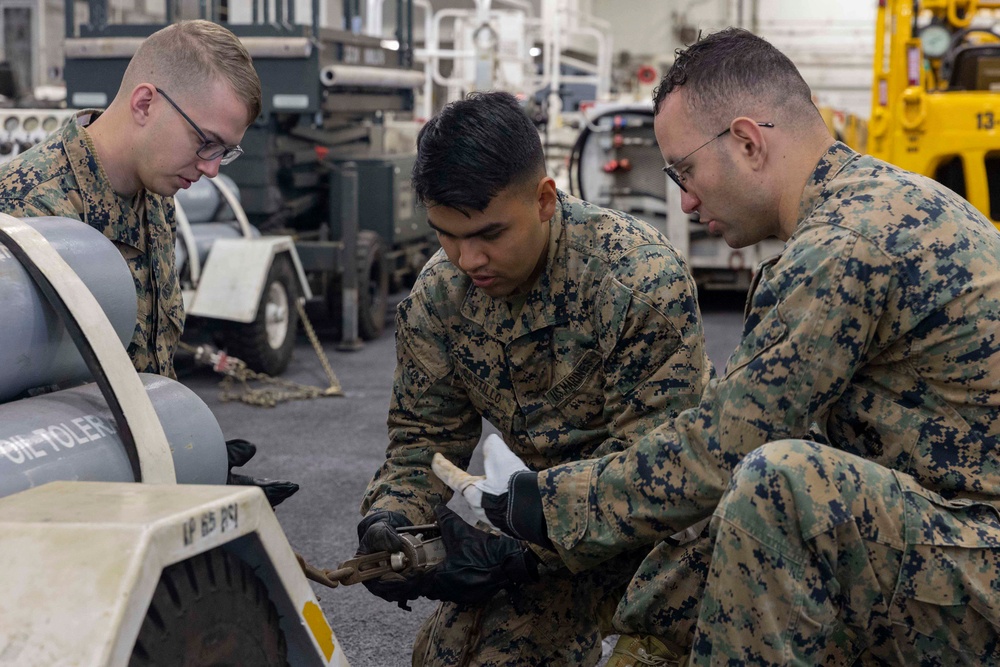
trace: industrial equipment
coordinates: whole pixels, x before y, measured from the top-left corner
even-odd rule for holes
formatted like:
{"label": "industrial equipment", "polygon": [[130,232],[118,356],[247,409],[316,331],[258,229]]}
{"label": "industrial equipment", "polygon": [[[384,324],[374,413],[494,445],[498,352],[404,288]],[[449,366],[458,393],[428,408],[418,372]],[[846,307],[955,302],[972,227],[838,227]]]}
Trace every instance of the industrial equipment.
{"label": "industrial equipment", "polygon": [[[264,238],[250,223],[240,203],[235,183],[223,174],[215,178],[196,181],[189,190],[180,190],[175,198],[178,233],[175,254],[186,314],[197,318],[196,325],[207,324],[214,329],[214,339],[256,372],[277,376],[286,368],[293,354],[298,317],[297,301],[312,299],[312,293],[291,237],[274,235]],[[62,127],[77,112],[72,110],[32,109],[0,109],[0,164],[29,149]],[[60,242],[71,242],[80,224],[59,226]],[[128,289],[128,282],[109,281],[110,289]],[[84,276],[90,270],[85,262],[79,262],[73,267]],[[134,327],[134,320],[127,324],[129,338]]]}
{"label": "industrial equipment", "polygon": [[626,212],[646,221],[663,233],[686,259],[699,286],[712,289],[748,289],[753,271],[760,261],[781,251],[783,244],[777,240],[769,240],[744,248],[730,248],[721,237],[710,235],[707,229],[681,209],[679,192],[662,171],[663,161],[654,134],[651,103],[594,105],[584,115],[585,123],[570,154],[570,186],[573,194],[594,204]]}
{"label": "industrial equipment", "polygon": [[441,563],[446,558],[446,549],[437,524],[397,527],[397,532],[402,539],[402,550],[397,552],[383,551],[355,556],[341,563],[333,570],[317,568],[306,562],[302,556],[297,556],[306,578],[331,588],[335,588],[341,585],[352,585],[379,578],[391,573],[410,574],[422,573]]}
{"label": "industrial equipment", "polygon": [[62,109],[22,109],[6,108],[0,111],[2,122],[0,129],[0,163],[5,162],[25,151],[62,127],[77,111]]}
{"label": "industrial equipment", "polygon": [[198,318],[197,324],[208,324],[214,331],[214,337],[234,356],[244,361],[252,370],[274,376],[284,371],[293,355],[298,317],[297,301],[313,298],[292,238],[285,236],[263,236],[250,223],[236,195],[233,181],[222,175],[211,179],[202,179],[175,196],[178,235],[175,256],[187,318]]}
{"label": "industrial equipment", "polygon": [[868,127],[867,151],[876,157],[915,172],[930,176],[967,199],[996,225],[1000,225],[1000,32],[996,32],[998,2],[967,0],[880,0],[877,14],[872,109]]}
{"label": "industrial equipment", "polygon": [[[233,5],[215,0],[201,3],[199,17],[219,21],[238,36],[252,56],[263,87],[263,111],[242,140],[245,156],[222,169],[238,185],[248,220],[265,234],[291,235],[312,293],[316,296],[313,312],[326,312],[341,324],[341,337],[349,341],[374,338],[384,330],[388,290],[410,282],[437,245],[421,209],[415,205],[408,177],[415,154],[414,90],[423,84],[423,74],[413,69],[411,1],[398,0],[395,48],[372,36],[320,26],[320,2],[313,0],[308,24],[297,23],[295,1]],[[128,62],[143,38],[179,17],[172,2],[166,3],[165,22],[154,24],[109,24],[106,0],[89,0],[86,22],[77,25],[76,3],[66,3],[65,79],[70,107],[104,107],[113,97]],[[344,25],[359,24],[358,3],[344,3]]]}
{"label": "industrial equipment", "polygon": [[[208,409],[193,393],[169,379],[135,373],[119,334],[104,312],[133,305],[120,319],[134,318],[135,295],[119,296],[112,288],[96,299],[86,283],[103,288],[107,282],[132,283],[123,259],[104,235],[76,221],[56,218],[19,220],[0,213],[0,271],[16,290],[33,292],[30,298],[5,302],[5,325],[0,331],[0,348],[15,347],[63,355],[65,363],[35,373],[15,400],[0,404],[0,555],[5,565],[0,578],[0,666],[205,664],[276,665],[348,665],[261,489],[247,486],[224,486],[229,463],[221,431]],[[73,254],[105,258],[91,271],[107,273],[82,279],[72,268]],[[95,383],[65,387],[85,379],[61,369],[88,368]],[[8,320],[42,323],[19,336]],[[73,354],[64,347],[68,339],[77,347]]]}

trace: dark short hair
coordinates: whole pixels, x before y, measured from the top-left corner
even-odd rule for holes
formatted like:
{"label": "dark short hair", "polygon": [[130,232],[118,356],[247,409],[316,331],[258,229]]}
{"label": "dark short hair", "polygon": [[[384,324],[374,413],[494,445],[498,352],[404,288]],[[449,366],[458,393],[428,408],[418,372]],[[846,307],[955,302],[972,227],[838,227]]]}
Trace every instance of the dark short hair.
{"label": "dark short hair", "polygon": [[514,96],[501,92],[471,93],[465,99],[449,104],[420,130],[417,140],[417,155],[412,174],[412,182],[419,201],[426,206],[444,206],[455,209],[467,215],[485,210],[494,197],[508,188],[526,183],[545,174],[544,154],[537,130]]}
{"label": "dark short hair", "polygon": [[675,62],[653,92],[654,115],[659,113],[661,104],[668,94],[681,86],[685,88],[687,102],[698,118],[711,122],[726,122],[733,113],[738,115],[761,103],[778,107],[805,103],[814,108],[810,89],[791,60],[767,41],[743,29],[729,28],[709,35],[685,49],[677,49]]}

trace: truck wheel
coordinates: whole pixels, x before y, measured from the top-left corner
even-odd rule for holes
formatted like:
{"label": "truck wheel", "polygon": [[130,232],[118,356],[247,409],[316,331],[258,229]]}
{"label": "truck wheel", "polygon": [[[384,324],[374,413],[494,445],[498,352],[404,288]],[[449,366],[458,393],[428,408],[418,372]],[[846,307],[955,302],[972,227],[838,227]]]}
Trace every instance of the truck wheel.
{"label": "truck wheel", "polygon": [[[358,280],[358,334],[362,340],[369,341],[378,338],[385,328],[389,288],[389,272],[381,239],[378,234],[370,230],[363,230],[358,233],[356,249]],[[342,285],[339,276],[330,280],[327,293],[330,317],[339,331],[342,326]]]}
{"label": "truck wheel", "polygon": [[284,633],[280,630],[278,615],[263,583],[246,563],[221,549],[214,549],[164,569],[143,622],[129,662],[129,667],[221,667],[233,665],[251,665],[265,667],[283,667],[287,665],[287,649]]}
{"label": "truck wheel", "polygon": [[249,323],[230,323],[225,334],[225,340],[229,354],[245,361],[252,370],[274,376],[279,375],[287,368],[293,354],[299,315],[295,304],[299,296],[298,285],[291,262],[285,253],[275,257],[269,270],[255,320]]}

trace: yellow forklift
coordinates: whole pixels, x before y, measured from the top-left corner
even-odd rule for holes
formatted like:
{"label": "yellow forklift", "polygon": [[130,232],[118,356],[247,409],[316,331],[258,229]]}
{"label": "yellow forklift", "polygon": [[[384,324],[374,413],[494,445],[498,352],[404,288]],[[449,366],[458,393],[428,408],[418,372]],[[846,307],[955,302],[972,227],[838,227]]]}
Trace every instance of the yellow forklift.
{"label": "yellow forklift", "polygon": [[1000,3],[975,0],[879,0],[876,28],[872,106],[867,135],[867,153],[904,168],[934,178],[967,199],[1000,228],[1000,32],[996,32],[1000,18]]}

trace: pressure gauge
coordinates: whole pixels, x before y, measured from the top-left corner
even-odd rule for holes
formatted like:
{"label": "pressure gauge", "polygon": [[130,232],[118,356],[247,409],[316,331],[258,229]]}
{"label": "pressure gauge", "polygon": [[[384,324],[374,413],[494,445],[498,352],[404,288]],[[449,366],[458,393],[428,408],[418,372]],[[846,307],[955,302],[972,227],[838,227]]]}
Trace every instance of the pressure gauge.
{"label": "pressure gauge", "polygon": [[919,34],[921,41],[923,51],[926,57],[935,59],[940,58],[946,53],[951,42],[951,34],[945,26],[937,23],[932,23],[921,30]]}

